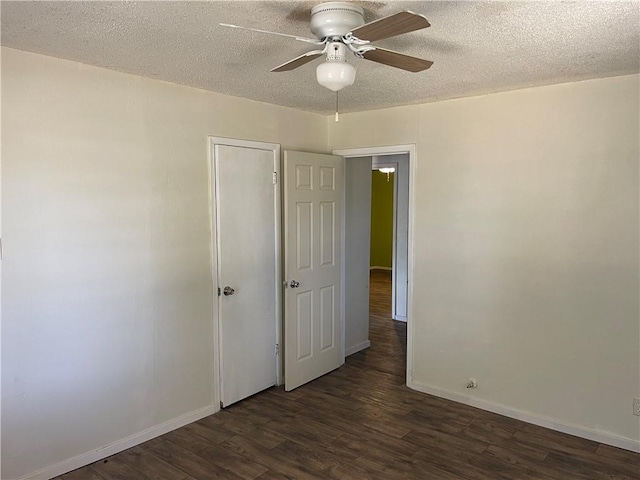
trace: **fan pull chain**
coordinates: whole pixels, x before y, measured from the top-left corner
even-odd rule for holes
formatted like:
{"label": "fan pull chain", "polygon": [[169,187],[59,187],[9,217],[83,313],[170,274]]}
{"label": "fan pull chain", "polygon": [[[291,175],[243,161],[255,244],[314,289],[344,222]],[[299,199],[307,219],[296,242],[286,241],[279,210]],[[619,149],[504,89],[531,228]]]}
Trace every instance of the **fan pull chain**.
{"label": "fan pull chain", "polygon": [[335,119],[335,123],[337,123],[339,122],[339,118],[338,105],[339,107],[338,98],[339,93],[337,90],[336,92],[336,106]]}

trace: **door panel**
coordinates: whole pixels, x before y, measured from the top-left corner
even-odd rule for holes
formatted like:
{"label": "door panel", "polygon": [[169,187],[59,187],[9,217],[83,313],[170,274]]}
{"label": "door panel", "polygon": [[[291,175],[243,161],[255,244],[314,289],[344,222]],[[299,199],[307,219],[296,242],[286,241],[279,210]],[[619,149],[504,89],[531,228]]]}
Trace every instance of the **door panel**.
{"label": "door panel", "polygon": [[320,309],[320,352],[333,348],[335,344],[335,326],[336,322],[335,313],[335,288],[334,285],[332,285],[320,288]]}
{"label": "door panel", "polygon": [[334,254],[335,250],[335,202],[320,202],[320,248],[321,246],[320,263],[320,267],[331,266],[335,264],[335,258]]}
{"label": "door panel", "polygon": [[344,160],[340,157],[290,151],[286,151],[284,165],[285,183],[285,236],[284,240],[285,276],[290,286],[285,289],[285,389],[291,390],[344,364],[341,291],[342,287],[342,225]]}
{"label": "door panel", "polygon": [[296,227],[297,231],[296,246],[297,271],[308,270],[312,269],[312,258],[313,250],[312,239],[313,217],[313,206],[311,202],[298,202],[296,205]]}
{"label": "door panel", "polygon": [[279,288],[276,248],[277,218],[276,203],[279,199],[273,181],[274,151],[223,145],[215,145],[215,187],[216,195],[218,287],[223,291],[227,285],[236,291],[228,296],[223,293],[218,297],[221,359],[221,405],[226,406],[276,384],[277,379],[276,346],[276,322],[279,321],[277,299]]}
{"label": "door panel", "polygon": [[297,294],[295,297],[296,302],[297,330],[297,360],[299,361],[311,357],[313,348],[313,291],[307,291]]}

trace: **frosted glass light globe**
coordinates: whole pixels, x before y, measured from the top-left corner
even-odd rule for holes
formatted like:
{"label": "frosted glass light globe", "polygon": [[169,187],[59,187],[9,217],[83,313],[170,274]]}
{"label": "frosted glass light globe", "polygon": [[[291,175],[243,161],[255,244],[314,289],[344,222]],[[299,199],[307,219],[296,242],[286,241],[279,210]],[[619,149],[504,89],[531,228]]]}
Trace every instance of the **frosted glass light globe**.
{"label": "frosted glass light globe", "polygon": [[353,66],[345,61],[339,60],[327,60],[327,61],[318,65],[316,72],[317,80],[319,84],[333,91],[338,91],[354,83],[356,70]]}

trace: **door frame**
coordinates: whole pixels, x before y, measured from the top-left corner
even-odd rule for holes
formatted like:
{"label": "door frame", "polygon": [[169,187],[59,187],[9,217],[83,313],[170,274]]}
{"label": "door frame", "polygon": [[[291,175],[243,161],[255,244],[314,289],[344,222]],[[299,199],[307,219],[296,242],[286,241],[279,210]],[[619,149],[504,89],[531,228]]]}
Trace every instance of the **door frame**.
{"label": "door frame", "polygon": [[280,385],[282,381],[282,276],[281,232],[282,226],[281,198],[282,194],[280,167],[281,163],[281,148],[280,144],[269,143],[221,137],[209,136],[208,161],[208,175],[210,238],[210,267],[212,279],[212,291],[213,303],[212,307],[213,381],[213,404],[217,412],[221,407],[221,363],[219,303],[217,289],[222,287],[218,283],[218,272],[217,251],[218,247],[217,234],[217,216],[218,202],[215,177],[215,146],[220,145],[270,151],[273,155],[274,172],[276,181],[274,199],[275,223],[274,228],[276,269],[275,267],[276,285],[276,338],[280,349],[275,356],[276,368],[276,385]]}
{"label": "door frame", "polygon": [[408,236],[408,215],[409,213],[408,194],[405,200],[404,195],[400,196],[398,188],[401,183],[405,186],[405,174],[406,176],[406,188],[409,188],[409,176],[410,168],[408,154],[405,154],[400,157],[393,160],[394,155],[376,155],[372,156],[372,169],[377,169],[386,166],[394,167],[396,171],[394,177],[393,213],[392,273],[392,319],[403,322],[407,322],[408,295],[407,284],[405,288],[404,299],[404,306],[401,316],[398,312],[398,286],[401,285],[397,280],[401,277],[408,281],[408,245],[405,241],[402,246],[406,246],[404,257],[404,262],[401,264],[398,260],[399,257],[398,232],[405,232]]}
{"label": "door frame", "polygon": [[[413,376],[413,301],[414,267],[414,250],[413,246],[414,238],[414,216],[415,194],[415,184],[417,161],[417,151],[416,144],[402,144],[397,145],[370,147],[365,147],[342,149],[334,149],[332,154],[343,156],[346,162],[353,157],[381,156],[399,154],[408,154],[409,158],[409,183],[408,224],[408,257],[407,274],[408,278],[407,299],[407,360],[406,381],[408,385],[411,381]],[[343,297],[344,295],[344,285],[343,287]],[[343,232],[344,237],[346,228]]]}

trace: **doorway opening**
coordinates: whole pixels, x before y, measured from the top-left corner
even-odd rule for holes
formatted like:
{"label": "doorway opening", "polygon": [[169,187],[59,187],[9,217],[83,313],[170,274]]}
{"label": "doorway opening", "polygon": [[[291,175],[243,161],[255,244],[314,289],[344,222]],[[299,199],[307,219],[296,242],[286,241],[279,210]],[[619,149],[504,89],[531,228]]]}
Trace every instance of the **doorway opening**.
{"label": "doorway opening", "polygon": [[[395,328],[406,364],[407,379],[411,371],[411,350],[412,328],[410,311],[411,307],[413,265],[411,229],[412,194],[411,182],[415,158],[415,145],[402,145],[397,146],[338,150],[333,153],[345,157],[345,217],[345,296],[348,300],[345,311],[345,354],[349,356],[370,346],[376,339],[376,328]],[[391,266],[379,256],[371,236],[376,234],[376,221],[385,215],[376,209],[385,208],[376,203],[373,194],[375,175],[383,175],[382,180],[387,181],[386,172],[380,173],[380,168],[394,168],[393,172],[389,171],[389,184],[393,183],[392,233]],[[389,231],[383,243],[389,244]]]}
{"label": "doorway opening", "polygon": [[407,318],[408,292],[408,225],[409,193],[409,153],[386,155],[375,155],[371,157],[372,179],[371,202],[371,268],[379,270],[391,270],[391,317],[395,320],[406,322]]}
{"label": "doorway opening", "polygon": [[[397,256],[406,259],[406,255],[396,255],[397,247],[397,236],[403,225],[397,224],[398,215],[396,211],[398,194],[402,195],[407,192],[397,192],[397,177],[398,163],[386,163],[389,159],[382,156],[373,158],[371,180],[371,206],[369,296],[369,338],[375,347],[381,343],[385,344],[385,370],[401,368],[406,368],[406,315],[398,322],[395,309],[406,309],[406,298],[398,300],[396,293],[396,282],[406,282],[406,278],[398,279]],[[402,270],[406,275],[406,264]]]}
{"label": "doorway opening", "polygon": [[395,225],[394,198],[396,191],[395,185],[396,175],[394,166],[386,165],[382,166],[372,163],[371,186],[371,203],[370,214],[371,218],[370,237],[370,314],[375,307],[376,313],[392,315],[393,309],[392,303],[393,295],[392,283],[394,274],[393,269],[394,235]]}

